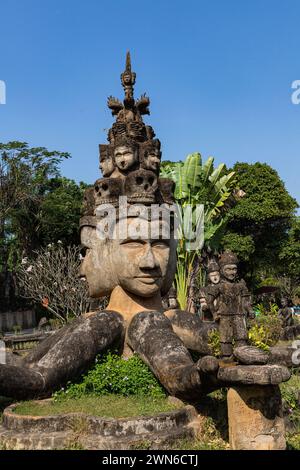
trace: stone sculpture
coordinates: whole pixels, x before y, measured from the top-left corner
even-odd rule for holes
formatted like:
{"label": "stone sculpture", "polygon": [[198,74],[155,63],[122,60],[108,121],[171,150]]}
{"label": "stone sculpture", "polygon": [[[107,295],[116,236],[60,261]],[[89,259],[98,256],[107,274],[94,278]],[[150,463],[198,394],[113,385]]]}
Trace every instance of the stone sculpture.
{"label": "stone sculpture", "polygon": [[211,290],[214,291],[213,286],[219,284],[220,280],[220,267],[216,261],[212,261],[208,264],[207,273],[209,282],[208,286],[204,287],[199,290],[199,299],[202,316],[203,320],[208,321],[212,320],[217,321],[218,319],[215,313],[217,310],[217,299],[213,299],[209,307],[207,299],[210,299],[213,294],[210,293]]}
{"label": "stone sculpture", "polygon": [[293,311],[292,306],[293,304],[291,300],[285,297],[282,297],[281,302],[281,307],[279,310],[278,314],[281,320],[283,328],[290,327],[294,325]]}
{"label": "stone sculpture", "polygon": [[[261,351],[256,348],[248,346],[247,317],[251,318],[255,318],[251,303],[251,297],[244,280],[238,278],[238,260],[235,254],[229,251],[225,251],[220,257],[219,262],[221,277],[220,282],[209,286],[204,290],[208,305],[210,305],[210,310],[214,312],[214,318],[219,324],[221,355],[224,361],[231,362],[234,358],[239,359],[249,364],[262,363],[266,363],[268,359]],[[218,281],[218,276],[214,275],[214,280]]]}
{"label": "stone sculpture", "polygon": [[[104,295],[110,295],[109,307],[102,311],[91,312],[77,319],[49,337],[23,359],[16,362],[11,356],[8,363],[0,366],[0,395],[22,398],[49,396],[54,391],[88,370],[97,355],[109,348],[137,352],[170,394],[190,402],[198,401],[200,396],[218,388],[238,384],[275,385],[289,378],[290,373],[284,365],[272,364],[272,353],[268,356],[266,365],[243,365],[243,354],[237,367],[221,367],[217,358],[213,357],[208,340],[209,331],[217,328],[216,322],[202,322],[198,316],[176,309],[163,312],[162,296],[168,292],[173,282],[176,264],[176,242],[170,205],[174,200],[174,185],[172,181],[159,178],[160,145],[151,127],[144,124],[142,116],[149,113],[149,98],[144,95],[138,100],[134,100],[133,89],[136,76],[131,70],[130,57],[128,53],[125,71],[120,75],[126,98],[122,102],[112,96],[108,100],[108,105],[116,119],[108,134],[109,145],[100,145],[100,165],[103,175],[85,194],[84,209],[80,224],[82,245],[87,249],[81,268],[81,276],[87,280],[91,297],[98,298]],[[221,266],[228,279],[212,287],[223,295],[233,296],[228,284],[238,295],[243,291],[243,285],[236,285],[232,282],[235,276],[235,268],[228,268],[228,262]],[[163,206],[164,211],[155,216],[148,211],[155,202]],[[237,321],[236,326],[241,343],[247,340],[241,323]],[[195,364],[190,354],[190,350],[199,352],[200,358]],[[227,335],[224,341],[224,352],[229,353]],[[137,210],[136,203],[145,205]]]}

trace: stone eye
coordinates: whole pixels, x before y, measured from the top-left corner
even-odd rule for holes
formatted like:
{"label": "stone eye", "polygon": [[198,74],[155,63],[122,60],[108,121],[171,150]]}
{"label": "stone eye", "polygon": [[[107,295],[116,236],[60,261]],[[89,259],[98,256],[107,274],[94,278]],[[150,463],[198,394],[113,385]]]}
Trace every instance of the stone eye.
{"label": "stone eye", "polygon": [[138,177],[136,178],[136,182],[138,185],[142,185],[144,180],[143,179],[142,177]]}

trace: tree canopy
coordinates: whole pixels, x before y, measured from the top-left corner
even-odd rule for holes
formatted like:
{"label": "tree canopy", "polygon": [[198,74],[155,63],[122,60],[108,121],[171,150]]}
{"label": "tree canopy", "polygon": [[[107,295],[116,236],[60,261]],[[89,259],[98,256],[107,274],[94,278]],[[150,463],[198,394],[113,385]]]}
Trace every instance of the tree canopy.
{"label": "tree canopy", "polygon": [[280,254],[289,237],[289,232],[298,205],[296,200],[290,196],[277,172],[267,164],[258,162],[254,164],[242,163],[236,163],[233,168],[236,174],[238,186],[246,193],[235,207],[231,208],[229,212],[229,222],[222,243],[224,248],[231,249],[238,254],[243,263],[245,272],[254,284],[257,277],[276,273],[280,265]]}
{"label": "tree canopy", "polygon": [[66,152],[50,151],[43,147],[30,148],[27,143],[15,141],[0,145],[0,302],[0,306],[5,309],[11,298],[11,291],[15,291],[14,276],[17,267],[23,257],[30,256],[33,251],[51,242],[61,241],[66,245],[79,244],[79,220],[84,189],[87,185],[77,183],[61,176],[59,166],[62,161],[71,156]]}

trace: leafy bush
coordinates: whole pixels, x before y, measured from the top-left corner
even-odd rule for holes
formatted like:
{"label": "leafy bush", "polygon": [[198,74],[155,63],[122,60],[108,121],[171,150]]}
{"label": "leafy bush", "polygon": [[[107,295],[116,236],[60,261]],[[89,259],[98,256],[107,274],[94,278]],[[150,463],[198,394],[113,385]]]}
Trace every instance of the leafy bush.
{"label": "leafy bush", "polygon": [[259,326],[258,324],[254,324],[250,329],[248,333],[248,336],[250,343],[260,349],[265,350],[263,351],[268,351],[270,347],[268,343],[267,345],[266,331],[263,325]]}
{"label": "leafy bush", "polygon": [[70,398],[79,398],[85,395],[98,395],[117,394],[125,396],[134,395],[146,395],[154,397],[164,397],[166,393],[149,368],[138,356],[134,355],[127,360],[120,357],[116,354],[110,352],[105,355],[97,357],[94,367],[83,377],[80,383],[73,384],[69,383],[66,388],[59,391],[54,394],[54,399],[58,400]]}
{"label": "leafy bush", "polygon": [[279,340],[282,332],[281,321],[278,315],[278,306],[275,304],[270,304],[268,308],[266,308],[261,304],[255,306],[259,313],[255,320],[250,324],[249,335],[249,339],[252,344],[257,347],[264,350],[268,350],[270,347],[275,345]]}
{"label": "leafy bush", "polygon": [[208,333],[208,339],[209,337],[208,344],[209,346],[212,351],[213,355],[217,357],[220,357],[221,353],[220,340],[220,334],[218,330],[213,330]]}

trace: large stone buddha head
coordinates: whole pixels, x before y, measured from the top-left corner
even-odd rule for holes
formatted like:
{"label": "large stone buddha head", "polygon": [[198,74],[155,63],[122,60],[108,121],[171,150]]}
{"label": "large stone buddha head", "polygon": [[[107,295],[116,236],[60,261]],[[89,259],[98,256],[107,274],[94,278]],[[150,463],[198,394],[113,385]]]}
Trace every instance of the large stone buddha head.
{"label": "large stone buddha head", "polygon": [[176,242],[168,221],[149,220],[132,217],[117,221],[105,238],[100,226],[82,226],[81,231],[81,242],[86,250],[85,256],[82,262],[80,274],[87,281],[91,298],[99,298],[103,296],[122,292],[122,296],[134,298],[136,302],[142,304],[147,299],[147,305],[151,306],[153,300],[153,308],[160,304],[161,297],[168,292],[172,284],[176,267]]}

